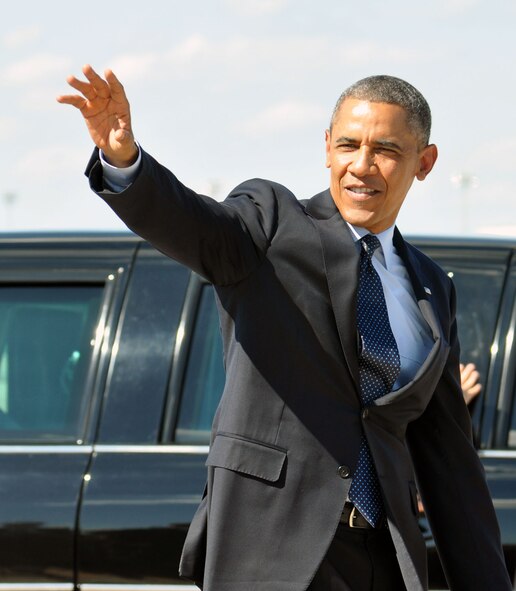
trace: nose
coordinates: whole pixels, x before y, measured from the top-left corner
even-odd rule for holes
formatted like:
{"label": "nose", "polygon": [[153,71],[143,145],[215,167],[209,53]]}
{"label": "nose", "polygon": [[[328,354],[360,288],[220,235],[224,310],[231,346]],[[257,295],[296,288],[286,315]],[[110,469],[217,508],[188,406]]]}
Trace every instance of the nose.
{"label": "nose", "polygon": [[377,171],[374,160],[374,156],[371,151],[367,146],[362,146],[355,152],[353,160],[348,167],[348,170],[357,177],[365,176],[371,174],[375,174]]}

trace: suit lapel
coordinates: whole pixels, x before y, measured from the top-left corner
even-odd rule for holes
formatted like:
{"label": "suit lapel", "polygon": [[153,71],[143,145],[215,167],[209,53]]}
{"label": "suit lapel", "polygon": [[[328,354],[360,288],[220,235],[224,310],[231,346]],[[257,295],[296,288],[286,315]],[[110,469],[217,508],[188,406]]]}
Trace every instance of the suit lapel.
{"label": "suit lapel", "polygon": [[434,302],[429,288],[423,284],[424,279],[424,275],[419,261],[410,248],[408,248],[398,229],[395,228],[393,240],[394,245],[398,254],[403,261],[407,270],[420,309],[423,317],[431,328],[434,341],[443,336],[442,332],[442,328],[438,319],[437,312],[434,307]]}
{"label": "suit lapel", "polygon": [[[311,198],[306,205],[306,211],[313,220],[320,237],[329,292],[341,345],[349,371],[359,393],[359,374],[357,348],[356,299],[358,275],[359,254],[348,227],[334,203],[329,189]],[[431,329],[434,340],[443,342],[443,333],[432,298],[423,282],[425,277],[418,258],[407,245],[396,227],[394,234],[393,242],[407,269],[421,313]]]}
{"label": "suit lapel", "polygon": [[403,261],[408,272],[414,291],[417,300],[426,299],[428,295],[422,282],[420,264],[416,257],[409,250],[400,232],[397,227],[394,229],[393,242],[398,254]]}
{"label": "suit lapel", "polygon": [[320,237],[329,292],[341,345],[348,368],[358,391],[359,383],[359,375],[357,351],[356,300],[359,254],[352,238],[348,227],[336,207],[328,189],[308,201],[307,212],[312,218]]}

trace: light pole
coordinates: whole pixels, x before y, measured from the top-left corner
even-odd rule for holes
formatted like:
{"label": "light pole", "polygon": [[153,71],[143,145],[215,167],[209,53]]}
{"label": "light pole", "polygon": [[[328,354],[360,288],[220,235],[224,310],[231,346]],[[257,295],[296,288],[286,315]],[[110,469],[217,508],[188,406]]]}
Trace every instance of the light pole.
{"label": "light pole", "polygon": [[465,172],[452,175],[450,179],[452,184],[460,190],[461,199],[462,223],[462,232],[465,234],[469,233],[470,229],[469,210],[470,189],[476,189],[479,185],[479,178],[473,174]]}

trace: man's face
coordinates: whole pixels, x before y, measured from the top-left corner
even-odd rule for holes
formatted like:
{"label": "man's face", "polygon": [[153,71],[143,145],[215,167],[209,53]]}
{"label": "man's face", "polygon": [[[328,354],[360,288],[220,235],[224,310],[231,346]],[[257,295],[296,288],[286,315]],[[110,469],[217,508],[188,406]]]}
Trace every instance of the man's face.
{"label": "man's face", "polygon": [[342,103],[334,121],[332,131],[326,131],[326,165],[330,170],[330,191],[336,205],[344,219],[350,223],[377,234],[394,224],[398,213],[414,179],[423,180],[432,168],[437,157],[437,148],[433,145],[421,147],[415,134],[408,125],[405,110],[399,106],[348,98]]}

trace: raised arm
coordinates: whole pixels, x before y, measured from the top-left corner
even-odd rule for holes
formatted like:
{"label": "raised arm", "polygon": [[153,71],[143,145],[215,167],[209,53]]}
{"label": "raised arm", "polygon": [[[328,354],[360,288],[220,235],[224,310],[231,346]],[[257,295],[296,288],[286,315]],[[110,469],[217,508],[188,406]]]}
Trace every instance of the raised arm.
{"label": "raised arm", "polygon": [[68,84],[81,94],[60,95],[56,98],[59,103],[72,105],[78,109],[83,116],[92,139],[96,146],[101,149],[109,162],[113,165],[119,167],[125,167],[135,162],[138,155],[138,149],[135,143],[131,123],[130,107],[123,86],[112,71],[108,69],[104,73],[105,79],[101,78],[90,65],[85,65],[82,70],[87,80],[83,81],[72,75],[67,78]]}
{"label": "raised arm", "polygon": [[[91,137],[109,163],[118,168],[126,168],[142,157],[137,175],[119,191],[106,182],[105,169],[96,149],[86,169],[91,188],[108,204],[130,229],[145,239],[159,250],[189,267],[215,284],[226,285],[240,281],[251,273],[263,260],[277,226],[278,193],[288,193],[283,187],[261,180],[248,181],[236,188],[224,203],[217,202],[186,187],[168,170],[135,144],[132,130],[129,104],[123,87],[111,70],[105,70],[104,80],[87,64],[83,69],[86,82],[69,75],[67,81],[79,94],[62,95],[57,97],[58,102],[74,106],[82,113]],[[296,199],[290,193],[288,199]]]}

